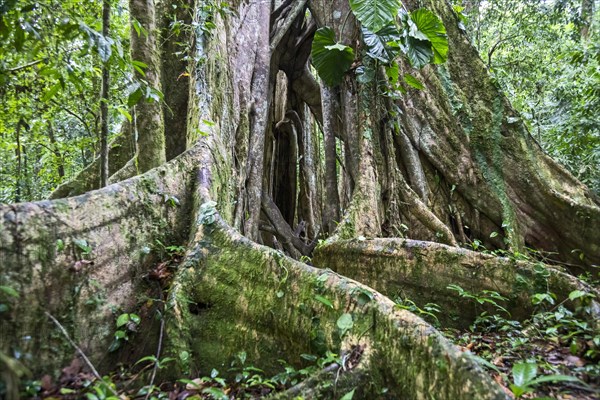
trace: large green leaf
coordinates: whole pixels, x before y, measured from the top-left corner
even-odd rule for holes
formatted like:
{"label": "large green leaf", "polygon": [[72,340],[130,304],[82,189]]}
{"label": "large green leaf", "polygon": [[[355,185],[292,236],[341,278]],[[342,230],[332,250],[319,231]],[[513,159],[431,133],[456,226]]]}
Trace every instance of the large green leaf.
{"label": "large green leaf", "polygon": [[330,27],[319,28],[315,34],[312,45],[312,62],[322,80],[327,84],[331,86],[335,86],[340,83],[344,75],[350,68],[354,59],[354,53],[352,48],[336,42],[334,32]]}
{"label": "large green leaf", "polygon": [[363,26],[362,29],[363,39],[368,48],[367,55],[382,62],[387,64],[394,60],[398,53],[398,47],[397,43],[400,39],[400,35],[394,24],[389,24],[384,27],[375,33],[372,32]]}
{"label": "large green leaf", "polygon": [[[445,62],[447,60],[448,48],[448,41],[445,28],[442,22],[437,16],[427,9],[419,9],[410,13],[410,19],[414,24],[411,28],[409,35],[417,39],[423,40],[425,39],[430,41],[434,56],[433,63],[437,64]],[[417,27],[418,31],[415,31],[413,27]]]}
{"label": "large green leaf", "polygon": [[351,9],[356,17],[362,24],[366,28],[373,32],[378,31],[386,25],[394,21],[401,6],[400,0],[350,0]]}
{"label": "large green leaf", "polygon": [[525,386],[537,376],[537,363],[522,362],[514,365],[512,369],[513,377],[514,384],[518,386]]}
{"label": "large green leaf", "polygon": [[407,36],[406,41],[405,52],[412,66],[419,69],[426,65],[430,63],[434,55],[430,42],[425,40],[420,40],[415,38],[411,36]]}
{"label": "large green leaf", "polygon": [[349,331],[353,326],[353,320],[352,315],[348,313],[343,313],[338,319],[336,324],[340,332],[340,336],[343,337],[347,331]]}

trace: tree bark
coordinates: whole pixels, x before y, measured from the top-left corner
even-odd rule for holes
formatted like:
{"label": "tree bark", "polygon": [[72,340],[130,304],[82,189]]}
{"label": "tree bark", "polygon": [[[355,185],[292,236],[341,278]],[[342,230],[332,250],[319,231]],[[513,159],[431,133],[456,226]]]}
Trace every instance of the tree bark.
{"label": "tree bark", "polygon": [[593,21],[594,11],[594,0],[581,0],[581,14],[580,12],[581,20],[581,25],[580,34],[582,39],[585,40],[589,39],[590,33],[590,29]]}
{"label": "tree bark", "polygon": [[133,26],[131,30],[131,55],[134,60],[141,61],[147,65],[143,77],[136,71],[138,78],[147,82],[149,87],[142,89],[145,91],[144,96],[136,106],[136,126],[138,134],[137,143],[137,166],[140,172],[145,172],[162,164],[166,161],[165,139],[165,129],[161,101],[155,93],[151,98],[149,91],[153,89],[162,93],[161,76],[161,64],[158,45],[159,33],[154,0],[130,0],[129,5],[132,24],[136,21],[145,29],[146,33],[137,34]]}
{"label": "tree bark", "polygon": [[250,126],[249,151],[247,168],[248,172],[248,179],[246,187],[247,197],[248,217],[244,224],[244,231],[247,237],[254,240],[258,239],[258,233],[263,185],[264,157],[264,149],[271,96],[270,73],[271,54],[269,44],[270,26],[260,21],[270,17],[271,5],[270,0],[259,0],[256,5],[254,24],[259,26],[256,38],[258,42],[254,62],[254,67],[251,82],[251,91],[252,99],[248,107]]}
{"label": "tree bark", "polygon": [[[102,79],[100,101],[101,123],[101,129],[100,136],[101,140],[100,151],[101,155],[100,170],[100,187],[103,187],[107,185],[109,170],[109,147],[108,143],[109,129],[108,109],[109,101],[109,91],[110,87],[109,78],[110,74],[108,61],[103,63],[102,70]],[[111,7],[110,0],[103,0],[102,13],[102,35],[107,39],[109,38],[110,28],[110,15]]]}
{"label": "tree bark", "polygon": [[337,152],[336,135],[334,131],[336,125],[337,112],[336,92],[322,82],[321,87],[321,93],[323,117],[324,155],[325,159],[325,204],[323,214],[323,223],[324,231],[329,234],[333,233],[337,224],[340,220],[340,199],[338,189]]}

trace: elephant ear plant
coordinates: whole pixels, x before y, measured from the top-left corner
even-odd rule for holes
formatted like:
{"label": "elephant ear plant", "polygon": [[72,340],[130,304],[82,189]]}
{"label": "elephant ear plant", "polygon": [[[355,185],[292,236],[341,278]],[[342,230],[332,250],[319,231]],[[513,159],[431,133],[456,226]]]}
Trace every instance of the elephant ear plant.
{"label": "elephant ear plant", "polygon": [[[403,92],[407,91],[399,82],[399,68],[396,60],[404,55],[414,68],[420,69],[429,64],[441,64],[447,61],[448,53],[448,40],[445,27],[440,19],[429,10],[423,8],[408,12],[400,1],[392,0],[376,1],[372,0],[350,0],[352,13],[361,24],[362,41],[366,50],[361,55],[356,72],[361,83],[373,82],[378,67],[384,67],[394,89]],[[312,47],[312,56],[313,64],[322,80],[330,86],[337,86],[342,81],[343,75],[352,68],[355,55],[351,47],[336,40],[334,30],[328,26],[317,29]],[[413,88],[422,89],[423,85],[413,75],[406,73],[403,77],[404,82]]]}

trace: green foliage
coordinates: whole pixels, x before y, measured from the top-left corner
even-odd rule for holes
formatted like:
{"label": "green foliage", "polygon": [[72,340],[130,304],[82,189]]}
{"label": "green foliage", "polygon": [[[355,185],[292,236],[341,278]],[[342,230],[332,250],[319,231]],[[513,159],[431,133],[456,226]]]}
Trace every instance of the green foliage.
{"label": "green foliage", "polygon": [[402,4],[399,0],[350,0],[350,5],[354,14],[364,27],[372,31],[378,31],[390,22],[398,13]]}
{"label": "green foliage", "polygon": [[[600,192],[600,122],[597,117],[600,113],[600,58],[599,27],[597,23],[592,24],[589,38],[582,37],[581,1],[569,0],[544,1],[532,0],[497,0],[466,9],[459,7],[461,22],[466,28],[493,77],[506,93],[523,118],[530,131],[547,153],[567,167],[575,176],[596,191]],[[600,8],[596,7],[595,14],[592,18],[597,22],[600,15]]]}
{"label": "green foliage", "polygon": [[332,29],[328,27],[324,27],[317,30],[314,37],[312,45],[312,61],[320,76],[327,85],[334,86],[340,83],[344,75],[349,69],[352,64],[354,57],[354,52],[352,48],[336,42],[334,33]]}
{"label": "green foliage", "polygon": [[316,300],[330,308],[333,309],[334,307],[330,300],[320,295],[315,295],[315,300]]}
{"label": "green foliage", "polygon": [[442,311],[439,305],[433,303],[429,303],[425,304],[422,308],[418,306],[415,302],[407,298],[398,297],[395,301],[396,305],[394,306],[399,309],[403,309],[411,312],[421,317],[426,319],[430,322],[439,327],[439,320],[436,314],[438,314]]}
{"label": "green foliage", "polygon": [[268,378],[263,370],[247,363],[247,353],[243,351],[236,355],[230,366],[228,372],[234,374],[234,378],[230,379],[221,376],[218,370],[212,368],[210,375],[195,379],[180,379],[179,382],[186,384],[188,390],[210,396],[201,398],[225,399],[234,398],[258,398],[277,391],[281,391],[297,384],[310,375],[315,373],[333,363],[341,365],[342,361],[338,355],[328,351],[325,356],[321,358],[308,354],[302,354],[301,357],[311,364],[303,368],[297,369],[283,360],[279,360],[284,370]]}
{"label": "green foliage", "polygon": [[86,400],[119,400],[119,398],[113,394],[117,393],[116,392],[116,385],[109,376],[104,376],[102,380],[96,380],[91,386],[89,390],[85,395]]}
{"label": "green foliage", "polygon": [[[399,73],[396,61],[401,54],[405,55],[413,67],[420,68],[428,64],[444,63],[447,59],[448,45],[445,29],[441,20],[430,11],[425,9],[419,9],[409,13],[403,10],[401,2],[394,0],[350,0],[351,8],[355,16],[362,24],[361,31],[366,50],[362,56],[362,64],[356,70],[359,82],[364,83],[373,82],[379,65],[384,65],[393,86],[393,90],[406,91],[398,81]],[[313,41],[312,54],[313,64],[322,80],[330,86],[334,86],[340,83],[345,73],[351,68],[355,56],[352,48],[336,41],[332,28],[325,27],[318,30]],[[422,84],[408,73],[403,80],[412,88],[422,88]]]}
{"label": "green foliage", "polygon": [[336,323],[337,327],[339,331],[340,337],[342,337],[349,331],[353,328],[354,324],[352,315],[348,313],[343,313],[338,319]]}
{"label": "green foliage", "polygon": [[549,375],[538,377],[537,364],[530,362],[522,362],[514,365],[512,369],[513,383],[509,386],[516,398],[520,398],[525,394],[532,392],[535,386],[545,382],[580,382],[580,380],[574,377],[565,375]]}
{"label": "green foliage", "polygon": [[[501,315],[485,312],[479,315],[470,328],[470,332],[461,334],[449,329],[444,330],[448,337],[462,346],[466,346],[477,354],[475,357],[482,365],[500,375],[517,398],[533,392],[543,393],[543,386],[553,383],[567,382],[576,383],[579,389],[585,391],[594,391],[582,381],[596,382],[600,376],[600,370],[597,366],[600,359],[600,336],[594,311],[594,295],[580,290],[571,291],[567,298],[556,305],[556,296],[551,293],[537,293],[531,296],[531,300],[539,309],[525,321],[514,321],[506,319]],[[567,309],[564,303],[570,303],[571,308]],[[512,370],[512,380],[507,374]]]}
{"label": "green foliage", "polygon": [[200,211],[198,219],[198,223],[205,225],[210,225],[214,223],[216,219],[217,210],[216,207],[217,203],[213,201],[208,202],[204,203],[200,206]]}
{"label": "green foliage", "polygon": [[[421,42],[425,42],[424,48],[429,50],[433,53],[432,57],[426,60],[421,66],[431,63],[438,64],[443,63],[447,60],[448,44],[445,27],[439,18],[430,11],[425,9],[418,9],[410,13],[410,17],[407,21],[409,29],[409,38],[417,40]],[[419,48],[421,45],[416,44],[408,48]],[[417,66],[416,62],[411,64]]]}
{"label": "green foliage", "polygon": [[0,315],[10,309],[11,303],[15,301],[19,298],[19,294],[17,290],[10,286],[4,285],[0,285]]}
{"label": "green foliage", "polygon": [[[115,3],[112,8],[112,20],[110,38],[101,34],[101,1],[79,0],[32,2],[15,0],[2,3],[0,17],[0,130],[0,203],[7,203],[42,199],[57,186],[73,177],[99,155],[99,96],[101,80],[101,67],[108,66],[111,71],[110,102],[109,106],[110,140],[119,133],[122,120],[133,120],[129,108],[143,98],[159,102],[163,95],[141,80],[137,80],[132,72],[136,69],[142,76],[146,65],[129,57],[129,17],[127,9]],[[138,34],[144,35],[143,29],[137,24]]]}
{"label": "green foliage", "polygon": [[492,305],[495,309],[503,312],[509,315],[511,314],[502,306],[497,301],[505,301],[509,300],[498,293],[498,292],[486,290],[483,290],[478,293],[472,293],[455,284],[450,284],[446,288],[457,292],[459,296],[464,298],[473,300],[477,303],[481,305],[487,304]]}
{"label": "green foliage", "polygon": [[115,351],[121,347],[124,343],[130,340],[130,334],[131,334],[137,331],[137,328],[141,321],[141,318],[137,314],[131,313],[123,313],[118,316],[115,325],[117,329],[114,334],[114,339],[110,346],[108,351],[111,352]]}

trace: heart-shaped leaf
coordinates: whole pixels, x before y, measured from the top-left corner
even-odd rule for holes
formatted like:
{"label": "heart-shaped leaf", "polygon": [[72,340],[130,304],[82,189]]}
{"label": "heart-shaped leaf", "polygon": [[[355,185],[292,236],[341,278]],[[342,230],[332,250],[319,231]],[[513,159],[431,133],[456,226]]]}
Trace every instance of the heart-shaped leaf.
{"label": "heart-shaped leaf", "polygon": [[401,6],[401,2],[398,0],[350,0],[350,5],[353,12],[356,17],[361,23],[365,27],[374,33],[379,30],[389,23],[393,22]]}
{"label": "heart-shaped leaf", "polygon": [[330,86],[335,86],[340,83],[344,75],[350,68],[354,59],[354,52],[351,48],[335,41],[335,36],[333,31],[330,27],[319,28],[315,34],[312,45],[312,62],[322,80]]}
{"label": "heart-shaped leaf", "polygon": [[362,29],[363,39],[369,50],[367,54],[372,58],[376,59],[386,64],[392,62],[398,54],[399,47],[397,43],[401,37],[394,24],[384,26],[381,30],[374,33],[364,27]]}
{"label": "heart-shaped leaf", "polygon": [[[447,60],[448,50],[448,41],[445,28],[442,22],[437,16],[427,9],[419,9],[410,13],[410,18],[414,25],[411,25],[410,35],[415,38],[420,40],[427,39],[431,44],[431,48],[434,54],[433,63],[437,64],[445,62]],[[419,30],[417,31],[413,30],[415,26]]]}

